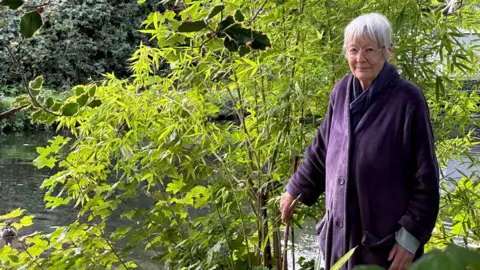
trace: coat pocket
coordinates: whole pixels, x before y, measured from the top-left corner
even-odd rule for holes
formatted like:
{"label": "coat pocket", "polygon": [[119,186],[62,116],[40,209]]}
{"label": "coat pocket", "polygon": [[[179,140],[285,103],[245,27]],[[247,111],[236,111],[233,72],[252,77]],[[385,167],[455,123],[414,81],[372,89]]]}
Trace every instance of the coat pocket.
{"label": "coat pocket", "polygon": [[324,254],[325,252],[327,228],[327,222],[328,218],[326,214],[316,225],[316,232],[317,232],[320,249]]}
{"label": "coat pocket", "polygon": [[381,238],[376,237],[367,231],[364,231],[363,234],[362,241],[362,245],[366,247],[372,247],[370,248],[380,247],[387,248],[389,247],[392,248],[396,240],[395,239],[395,235],[394,233],[386,236],[387,237]]}
{"label": "coat pocket", "polygon": [[380,266],[384,268],[389,268],[391,262],[388,261],[388,256],[395,242],[395,234],[390,234],[385,237],[381,238],[377,237],[373,235],[367,231],[364,231],[361,243],[363,247],[360,248],[359,252],[362,252],[358,255],[362,258],[361,264],[372,265],[376,265]]}

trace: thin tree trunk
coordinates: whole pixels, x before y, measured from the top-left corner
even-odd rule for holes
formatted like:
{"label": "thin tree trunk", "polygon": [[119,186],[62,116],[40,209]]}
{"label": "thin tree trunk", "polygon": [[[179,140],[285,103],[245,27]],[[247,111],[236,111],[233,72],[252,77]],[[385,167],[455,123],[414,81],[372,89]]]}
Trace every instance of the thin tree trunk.
{"label": "thin tree trunk", "polygon": [[266,203],[268,198],[266,194],[262,191],[259,196],[260,212],[261,213],[260,218],[261,237],[259,238],[260,246],[260,248],[262,243],[266,240],[266,244],[263,250],[263,263],[266,267],[271,269],[272,267],[272,259],[271,246],[270,239],[268,239],[268,227],[267,210]]}
{"label": "thin tree trunk", "polygon": [[[276,269],[281,269],[282,264],[281,243],[280,235],[279,231],[280,227],[280,223],[278,220],[274,219],[272,223],[273,223],[273,229],[272,236],[273,240],[274,258],[275,259]],[[276,216],[280,215],[278,212]]]}

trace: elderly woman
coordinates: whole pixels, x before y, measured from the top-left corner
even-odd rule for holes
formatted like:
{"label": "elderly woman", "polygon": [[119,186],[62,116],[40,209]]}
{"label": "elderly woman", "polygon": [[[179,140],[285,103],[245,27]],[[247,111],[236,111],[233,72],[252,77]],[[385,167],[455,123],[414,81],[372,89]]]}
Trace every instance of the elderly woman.
{"label": "elderly woman", "polygon": [[376,13],[363,15],[353,20],[344,30],[344,50],[351,72],[338,82],[331,93],[327,114],[313,141],[305,151],[303,163],[290,179],[280,203],[283,221],[292,215],[295,198],[309,206],[315,203],[321,193],[326,192],[326,215],[317,225],[321,250],[324,255],[327,270],[352,248],[357,247],[354,254],[343,269],[349,269],[362,264],[376,265],[390,269],[406,269],[411,262],[423,254],[423,246],[430,238],[439,210],[439,171],[434,148],[432,129],[426,100],[419,87],[401,78],[395,67],[387,61],[392,54],[392,29],[388,19]]}

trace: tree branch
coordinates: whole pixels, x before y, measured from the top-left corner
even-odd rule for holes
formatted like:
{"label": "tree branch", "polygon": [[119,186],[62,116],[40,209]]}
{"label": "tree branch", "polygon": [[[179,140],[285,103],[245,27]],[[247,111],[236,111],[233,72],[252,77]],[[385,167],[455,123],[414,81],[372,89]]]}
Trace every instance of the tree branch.
{"label": "tree branch", "polygon": [[265,0],[259,8],[254,15],[247,23],[247,25],[250,25],[252,22],[253,24],[253,22],[259,14],[267,2],[269,0]]}
{"label": "tree branch", "polygon": [[23,109],[24,108],[30,106],[28,105],[21,105],[23,106],[16,107],[9,110],[5,112],[1,113],[0,114],[0,119],[4,119],[9,118],[15,114],[17,112]]}

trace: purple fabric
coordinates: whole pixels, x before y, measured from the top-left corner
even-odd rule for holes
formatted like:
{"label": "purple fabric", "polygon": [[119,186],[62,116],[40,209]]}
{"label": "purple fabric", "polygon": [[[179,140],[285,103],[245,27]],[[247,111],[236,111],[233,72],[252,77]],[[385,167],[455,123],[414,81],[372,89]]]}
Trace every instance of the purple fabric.
{"label": "purple fabric", "polygon": [[373,84],[364,91],[361,86],[360,82],[357,78],[353,78],[353,82],[348,90],[351,96],[350,109],[352,126],[350,128],[355,129],[361,119],[371,104],[372,102],[385,87],[385,85],[389,83],[392,78],[388,76],[396,72],[394,66],[388,62],[385,62],[384,66],[377,77],[372,83]]}
{"label": "purple fabric", "polygon": [[[287,185],[287,192],[296,197],[302,195],[300,200],[307,205],[314,204],[321,193],[326,192],[326,215],[317,225],[320,247],[325,256],[327,270],[352,247],[359,245],[355,257],[342,269],[350,269],[357,264],[374,264],[387,267],[388,254],[395,242],[395,232],[403,227],[424,244],[429,240],[438,214],[439,202],[439,171],[434,149],[432,129],[426,100],[420,89],[412,83],[402,79],[395,69],[388,69],[384,86],[373,99],[354,129],[351,124],[349,88],[351,89],[354,77],[350,74],[344,77],[334,88],[331,94],[328,111],[313,141],[306,149],[302,163]],[[348,207],[357,207],[359,216],[353,227],[348,224]],[[351,193],[350,185],[355,185],[358,197]],[[423,246],[417,251],[417,255],[423,254]]]}

